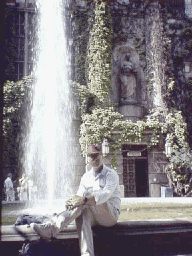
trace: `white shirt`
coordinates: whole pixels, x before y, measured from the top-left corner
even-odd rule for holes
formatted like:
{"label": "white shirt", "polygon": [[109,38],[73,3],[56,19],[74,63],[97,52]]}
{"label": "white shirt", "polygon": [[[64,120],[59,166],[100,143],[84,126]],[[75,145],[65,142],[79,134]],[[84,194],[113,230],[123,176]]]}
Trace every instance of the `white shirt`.
{"label": "white shirt", "polygon": [[120,211],[120,203],[121,205],[120,195],[119,178],[116,171],[104,165],[102,170],[99,174],[92,169],[84,174],[81,179],[80,185],[78,191],[77,190],[77,195],[81,196],[85,196],[89,194],[90,194],[94,195],[96,203],[96,205],[99,205],[108,202],[112,204],[114,206]]}
{"label": "white shirt", "polygon": [[13,189],[13,184],[10,178],[9,177],[5,180],[4,185],[4,186],[6,190],[10,190]]}

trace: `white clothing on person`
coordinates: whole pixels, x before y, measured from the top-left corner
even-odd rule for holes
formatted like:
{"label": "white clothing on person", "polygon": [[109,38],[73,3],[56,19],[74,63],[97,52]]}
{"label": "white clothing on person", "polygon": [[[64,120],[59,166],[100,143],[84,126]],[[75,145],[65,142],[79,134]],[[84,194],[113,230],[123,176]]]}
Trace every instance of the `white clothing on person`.
{"label": "white clothing on person", "polygon": [[112,169],[104,165],[102,170],[99,173],[94,171],[93,169],[85,173],[81,179],[80,185],[78,190],[76,194],[80,196],[85,196],[91,194],[95,197],[96,203],[96,205],[99,205],[108,201],[111,204],[117,209],[120,211],[121,200],[120,199],[120,195],[119,178],[115,170]]}
{"label": "white clothing on person", "polygon": [[25,185],[20,187],[19,193],[19,197],[20,201],[27,201],[28,199],[27,189],[27,185],[25,183]]}
{"label": "white clothing on person", "polygon": [[76,223],[79,240],[81,251],[81,256],[94,256],[93,238],[92,231],[91,227],[96,225],[107,226],[107,227],[112,226],[116,224],[120,213],[120,206],[121,202],[120,197],[119,178],[115,170],[109,168],[104,165],[102,171],[98,173],[92,169],[88,172],[84,174],[81,180],[77,195],[82,196],[94,195],[96,203],[97,204],[93,206],[87,205],[81,205],[75,208],[71,211],[67,210],[61,213],[52,219],[52,220],[57,228],[54,231],[54,236],[60,231],[62,230],[75,219]]}
{"label": "white clothing on person", "polygon": [[20,201],[27,201],[28,199],[28,179],[24,174],[20,180],[19,179],[20,186],[19,193],[19,197]]}
{"label": "white clothing on person", "polygon": [[6,201],[15,201],[15,194],[13,186],[13,183],[10,177],[9,178],[8,176],[4,182],[4,186],[6,193]]}
{"label": "white clothing on person", "polygon": [[32,194],[33,188],[33,181],[29,179],[28,182],[28,198],[30,202],[32,200],[32,196],[33,192]]}

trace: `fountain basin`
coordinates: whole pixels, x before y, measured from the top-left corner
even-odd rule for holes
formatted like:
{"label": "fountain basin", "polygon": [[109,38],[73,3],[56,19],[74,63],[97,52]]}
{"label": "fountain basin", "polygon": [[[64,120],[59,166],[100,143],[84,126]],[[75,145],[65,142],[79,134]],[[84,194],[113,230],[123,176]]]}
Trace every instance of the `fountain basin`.
{"label": "fountain basin", "polygon": [[[106,228],[106,227],[93,227],[95,254],[96,256],[109,255],[114,256],[121,252],[121,255],[142,255],[144,250],[146,255],[167,255],[192,254],[192,218],[188,219],[170,219],[158,220],[118,222],[115,226]],[[65,231],[60,232],[57,238],[48,242],[49,246],[59,255],[79,255],[78,237],[75,224],[70,224]],[[13,225],[2,226],[2,233],[0,249],[9,253],[9,248],[15,248],[15,252],[22,247],[25,238],[16,231]],[[33,230],[25,225],[25,226],[18,226],[19,231],[23,233],[32,241],[36,241],[38,244],[39,237]],[[58,254],[58,249],[62,253]],[[13,253],[10,255],[18,255]]]}
{"label": "fountain basin", "polygon": [[[157,219],[141,220],[118,221],[117,225],[109,228],[103,227],[94,227],[93,230],[94,234],[95,256],[109,255],[114,256],[118,255],[121,250],[121,255],[142,255],[144,250],[146,255],[160,255],[158,256],[185,254],[192,254],[192,216],[184,217]],[[31,228],[26,227],[28,225],[18,226],[18,232],[13,225],[3,225],[1,228],[1,250],[7,252],[6,255],[17,255],[18,250],[21,249],[23,243],[26,237],[30,240],[38,243],[39,237]],[[131,209],[131,207],[144,207],[161,203],[165,213],[167,209],[166,206],[175,205],[175,207],[179,206],[183,208],[187,205],[190,211],[192,206],[192,202],[191,198],[121,198],[122,206],[126,209]],[[60,232],[55,240],[48,242],[51,244],[51,248],[56,251],[60,250],[62,255],[79,255],[79,251],[78,238],[75,223],[73,222],[64,231]],[[8,252],[12,247],[12,253]],[[10,203],[9,205],[15,205],[15,203]],[[130,210],[127,214],[131,214]],[[25,236],[21,235],[23,232]]]}
{"label": "fountain basin", "polygon": [[[168,234],[172,234],[180,232],[188,233],[192,232],[192,218],[182,218],[180,219],[175,219],[153,220],[127,221],[118,222],[115,226],[111,227],[93,227],[93,231],[95,236],[101,236],[101,237],[105,236],[109,237],[114,236],[128,236],[137,235]],[[27,236],[31,241],[38,240],[40,237],[34,232],[32,228],[26,225],[22,225],[15,227],[15,225],[2,225],[1,230],[1,241],[25,241]],[[76,228],[76,224],[72,223],[63,231],[58,234],[56,238],[59,239],[71,239],[78,238]]]}

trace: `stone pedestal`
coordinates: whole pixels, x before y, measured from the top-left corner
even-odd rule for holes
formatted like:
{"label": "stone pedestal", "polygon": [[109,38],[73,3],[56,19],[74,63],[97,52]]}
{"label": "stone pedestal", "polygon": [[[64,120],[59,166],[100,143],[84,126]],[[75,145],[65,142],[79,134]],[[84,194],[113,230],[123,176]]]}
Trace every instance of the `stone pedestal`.
{"label": "stone pedestal", "polygon": [[123,105],[119,107],[119,112],[124,116],[124,120],[129,120],[135,123],[136,122],[140,120],[143,116],[143,107],[135,104],[125,104],[127,105]]}
{"label": "stone pedestal", "polygon": [[151,183],[150,186],[151,195],[149,196],[154,197],[160,197],[161,195],[161,185],[157,183]]}

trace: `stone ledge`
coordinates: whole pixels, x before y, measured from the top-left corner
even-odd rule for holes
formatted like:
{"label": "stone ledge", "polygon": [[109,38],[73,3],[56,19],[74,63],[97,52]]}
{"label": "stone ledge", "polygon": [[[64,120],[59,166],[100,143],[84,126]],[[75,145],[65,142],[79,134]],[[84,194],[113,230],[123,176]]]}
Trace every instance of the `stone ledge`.
{"label": "stone ledge", "polygon": [[[94,236],[109,236],[107,237],[116,236],[130,236],[158,234],[170,234],[188,232],[192,232],[192,218],[188,218],[184,219],[176,219],[154,220],[128,221],[122,222],[118,222],[115,226],[111,227],[94,227],[93,230]],[[10,241],[23,241],[27,238],[31,240],[38,240],[39,236],[34,232],[32,228],[28,227],[25,225],[17,226],[16,229],[14,225],[1,225],[1,241],[7,242]],[[78,238],[75,224],[71,224],[63,231],[58,234],[57,239],[61,240]]]}
{"label": "stone ledge", "polygon": [[118,222],[115,226],[111,227],[104,227],[106,228],[100,227],[95,227],[93,228],[93,232],[97,234],[103,232],[108,235],[115,232],[115,235],[130,235],[128,236],[136,235],[157,234],[167,234],[183,232],[192,232],[192,218],[190,219],[178,219],[150,220],[132,221],[126,222],[128,221],[122,222]]}
{"label": "stone ledge", "polygon": [[[21,225],[17,226],[13,225],[2,225],[1,228],[1,241],[25,241],[26,239],[27,238],[31,240],[37,240],[40,238],[31,227],[28,227],[28,225]],[[64,231],[59,233],[57,237],[59,239],[63,239],[78,238],[75,225],[69,225],[67,229]]]}

